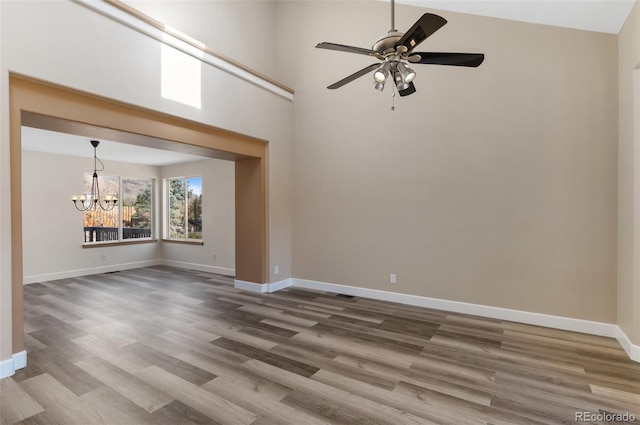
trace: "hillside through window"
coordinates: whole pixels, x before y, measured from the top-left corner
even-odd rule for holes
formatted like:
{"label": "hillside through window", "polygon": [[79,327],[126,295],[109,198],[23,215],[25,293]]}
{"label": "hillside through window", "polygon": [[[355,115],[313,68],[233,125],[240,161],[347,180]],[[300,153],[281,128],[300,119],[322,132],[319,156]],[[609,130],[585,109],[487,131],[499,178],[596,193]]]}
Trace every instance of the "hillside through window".
{"label": "hillside through window", "polygon": [[[101,196],[116,196],[119,201],[117,206],[113,210],[107,211],[100,209],[84,211],[84,244],[104,242],[114,242],[135,239],[150,239],[152,235],[152,191],[153,183],[151,179],[121,178],[117,176],[98,176]],[[84,180],[84,188],[86,194],[91,190],[92,173],[85,173]]]}

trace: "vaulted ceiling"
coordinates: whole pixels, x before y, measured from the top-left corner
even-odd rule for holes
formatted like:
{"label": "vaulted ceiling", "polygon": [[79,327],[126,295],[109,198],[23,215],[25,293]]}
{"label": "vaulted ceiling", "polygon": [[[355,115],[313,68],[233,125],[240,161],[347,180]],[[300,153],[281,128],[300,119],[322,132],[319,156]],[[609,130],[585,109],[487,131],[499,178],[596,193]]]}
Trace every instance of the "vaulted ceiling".
{"label": "vaulted ceiling", "polygon": [[637,0],[396,0],[397,3],[457,12],[488,16],[527,22],[593,31],[618,34],[634,5]]}
{"label": "vaulted ceiling", "polygon": [[[637,0],[397,0],[395,3],[506,19],[592,31],[617,34],[620,30]],[[204,158],[199,156],[159,150],[149,150],[143,146],[124,145],[114,142],[105,141],[100,148],[101,158],[113,160],[126,160],[131,162],[161,165],[192,161]],[[89,157],[94,154],[88,143],[88,139],[66,134],[49,132],[26,127],[24,149],[35,150]],[[50,143],[52,138],[59,139],[59,143]],[[85,149],[80,147],[82,143],[87,144]],[[391,0],[379,0],[389,3]]]}

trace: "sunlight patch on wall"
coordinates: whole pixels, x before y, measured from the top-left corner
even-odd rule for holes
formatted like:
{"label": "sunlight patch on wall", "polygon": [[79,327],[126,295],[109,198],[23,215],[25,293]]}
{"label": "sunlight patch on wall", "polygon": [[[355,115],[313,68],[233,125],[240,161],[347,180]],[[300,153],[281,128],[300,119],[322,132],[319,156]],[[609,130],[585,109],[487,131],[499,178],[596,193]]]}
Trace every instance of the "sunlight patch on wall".
{"label": "sunlight patch on wall", "polygon": [[198,59],[174,48],[166,44],[162,44],[161,51],[161,97],[178,102],[200,109],[201,107],[201,70],[202,62]]}

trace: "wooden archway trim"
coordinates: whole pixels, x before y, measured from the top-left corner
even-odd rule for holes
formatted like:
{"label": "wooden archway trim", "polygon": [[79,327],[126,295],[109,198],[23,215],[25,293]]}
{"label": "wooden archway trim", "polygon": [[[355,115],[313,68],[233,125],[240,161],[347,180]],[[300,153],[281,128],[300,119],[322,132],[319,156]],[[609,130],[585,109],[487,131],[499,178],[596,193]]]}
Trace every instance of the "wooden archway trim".
{"label": "wooden archway trim", "polygon": [[10,95],[10,124],[12,279],[12,346],[14,354],[24,348],[23,327],[23,290],[21,160],[21,136],[22,116],[24,112],[161,139],[197,147],[212,149],[220,153],[219,157],[236,161],[235,187],[236,197],[236,280],[262,284],[267,282],[267,188],[266,184],[267,168],[266,154],[267,142],[263,140],[105,98],[15,75],[10,75],[9,85]]}

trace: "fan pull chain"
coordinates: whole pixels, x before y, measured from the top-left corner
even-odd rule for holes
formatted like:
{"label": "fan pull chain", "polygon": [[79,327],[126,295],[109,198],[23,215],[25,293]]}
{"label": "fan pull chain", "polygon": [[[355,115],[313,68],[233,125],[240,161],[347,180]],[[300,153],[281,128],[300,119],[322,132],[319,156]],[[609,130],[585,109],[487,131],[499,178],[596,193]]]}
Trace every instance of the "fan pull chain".
{"label": "fan pull chain", "polygon": [[395,86],[391,86],[393,87],[392,98],[392,103],[391,110],[394,111],[395,111],[395,99],[396,93]]}

